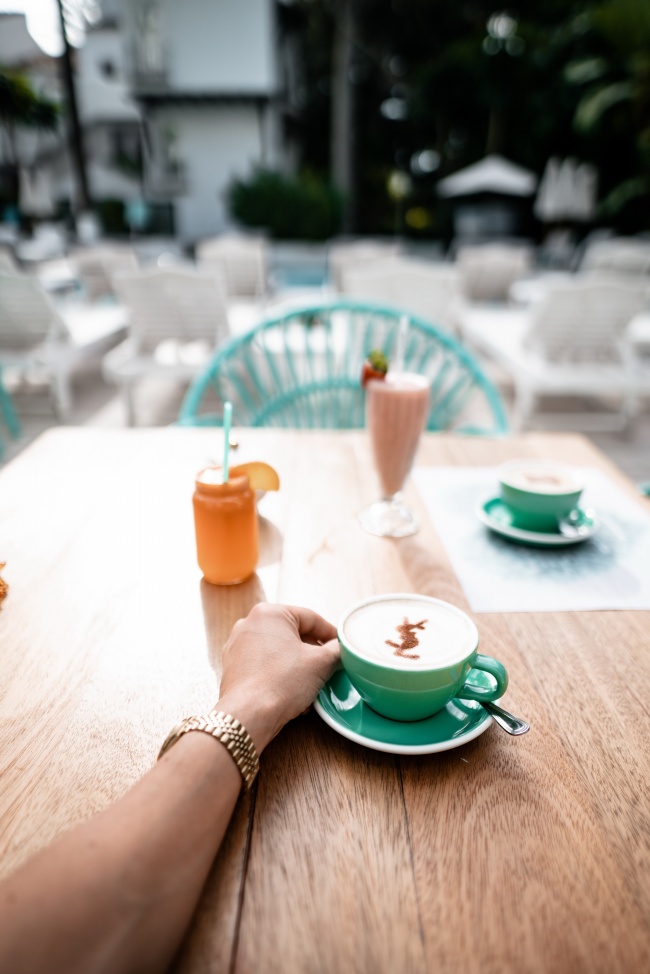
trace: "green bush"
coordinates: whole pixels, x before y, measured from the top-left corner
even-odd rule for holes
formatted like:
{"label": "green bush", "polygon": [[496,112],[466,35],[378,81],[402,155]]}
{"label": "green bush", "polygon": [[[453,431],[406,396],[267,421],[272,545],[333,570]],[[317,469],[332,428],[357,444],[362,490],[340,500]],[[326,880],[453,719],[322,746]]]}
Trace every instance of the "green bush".
{"label": "green bush", "polygon": [[314,175],[307,172],[296,177],[290,177],[268,170],[257,170],[249,180],[235,180],[229,190],[229,203],[232,215],[245,226],[265,229],[276,239],[324,240],[338,233],[340,229],[342,204],[341,197],[333,187]]}
{"label": "green bush", "polygon": [[103,232],[109,235],[119,235],[128,233],[129,228],[125,220],[125,209],[124,202],[120,200],[111,198],[108,198],[96,201],[96,210],[102,226]]}

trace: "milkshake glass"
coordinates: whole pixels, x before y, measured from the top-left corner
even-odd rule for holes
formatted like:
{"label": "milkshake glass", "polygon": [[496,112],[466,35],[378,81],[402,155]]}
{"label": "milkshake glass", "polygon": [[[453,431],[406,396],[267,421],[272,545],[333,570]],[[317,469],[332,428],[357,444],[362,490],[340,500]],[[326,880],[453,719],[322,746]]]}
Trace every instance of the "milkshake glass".
{"label": "milkshake glass", "polygon": [[412,465],[420,437],[425,427],[430,405],[430,379],[415,373],[389,371],[384,380],[374,379],[369,381],[366,388],[366,423],[372,447],[375,466],[380,480],[382,499],[360,513],[360,521],[365,530],[378,536],[401,537],[415,533],[419,526],[417,520],[402,498],[400,492]]}

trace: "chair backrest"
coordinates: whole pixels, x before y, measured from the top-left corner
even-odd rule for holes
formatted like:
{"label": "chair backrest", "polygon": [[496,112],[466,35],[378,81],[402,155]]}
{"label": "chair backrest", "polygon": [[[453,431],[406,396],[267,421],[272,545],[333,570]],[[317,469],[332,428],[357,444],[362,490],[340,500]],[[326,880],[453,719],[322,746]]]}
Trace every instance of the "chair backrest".
{"label": "chair backrest", "polygon": [[497,244],[480,244],[459,246],[456,257],[456,265],[459,269],[462,293],[469,299],[476,301],[507,301],[509,288],[513,283],[531,270],[533,261],[533,250],[530,246]]}
{"label": "chair backrest", "polygon": [[587,246],[580,264],[580,271],[589,273],[598,272],[636,276],[650,276],[650,241],[627,238],[607,238],[594,241]]}
{"label": "chair backrest", "polygon": [[366,238],[354,241],[344,241],[331,243],[328,250],[328,265],[330,282],[338,293],[343,293],[343,272],[355,266],[363,266],[379,260],[397,257],[404,252],[403,244],[399,241],[388,241],[377,239]]}
{"label": "chair backrest", "polygon": [[103,245],[95,247],[89,247],[78,251],[72,256],[72,261],[77,270],[88,298],[92,300],[114,293],[114,280],[116,276],[138,270],[138,260],[132,248],[127,245]]}
{"label": "chair backrest", "polygon": [[34,278],[25,273],[0,273],[0,349],[13,350],[28,350],[47,340],[67,337],[67,329],[40,283]]}
{"label": "chair backrest", "polygon": [[151,269],[114,277],[114,285],[117,296],[129,312],[131,334],[141,351],[152,352],[162,342],[170,339],[185,342],[204,340],[214,346],[229,334],[224,282],[216,273],[204,273],[191,269],[171,268]]}
{"label": "chair backrest", "polygon": [[215,270],[223,275],[229,297],[259,298],[266,295],[268,287],[268,244],[264,237],[251,237],[225,234],[219,237],[203,241],[196,246],[196,258],[198,267],[205,270]]}
{"label": "chair backrest", "polygon": [[527,345],[543,357],[555,361],[579,361],[620,360],[624,355],[623,339],[630,320],[645,307],[650,296],[650,283],[633,283],[599,278],[577,278],[573,281],[552,286],[541,300],[532,306],[530,329],[527,336]]}
{"label": "chair backrest", "polygon": [[407,326],[404,343],[404,369],[428,376],[432,381],[431,406],[427,424],[430,430],[457,428],[469,433],[502,434],[508,427],[498,392],[466,349],[440,329],[402,311],[369,303],[342,300],[290,310],[264,321],[248,333],[230,341],[216,352],[208,368],[189,388],[178,419],[186,425],[220,425],[219,408],[226,399],[233,402],[236,422],[243,425],[309,428],[362,428],[365,424],[365,398],[360,382],[362,362],[371,350],[378,348],[395,359],[401,322]]}
{"label": "chair backrest", "polygon": [[435,323],[450,331],[455,331],[457,326],[457,313],[461,299],[459,273],[454,265],[447,263],[432,263],[405,257],[395,257],[356,264],[342,270],[342,290],[345,295],[358,299],[384,302]]}

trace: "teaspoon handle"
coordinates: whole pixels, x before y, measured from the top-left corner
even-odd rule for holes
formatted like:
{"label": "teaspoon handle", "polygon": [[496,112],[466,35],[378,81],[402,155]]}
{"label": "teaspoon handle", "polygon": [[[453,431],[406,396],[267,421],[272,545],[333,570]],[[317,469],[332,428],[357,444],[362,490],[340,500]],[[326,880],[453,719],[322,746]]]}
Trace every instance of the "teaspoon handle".
{"label": "teaspoon handle", "polygon": [[517,736],[525,733],[530,730],[530,725],[523,720],[515,716],[493,703],[485,701],[481,703],[498,725],[505,731],[513,736]]}

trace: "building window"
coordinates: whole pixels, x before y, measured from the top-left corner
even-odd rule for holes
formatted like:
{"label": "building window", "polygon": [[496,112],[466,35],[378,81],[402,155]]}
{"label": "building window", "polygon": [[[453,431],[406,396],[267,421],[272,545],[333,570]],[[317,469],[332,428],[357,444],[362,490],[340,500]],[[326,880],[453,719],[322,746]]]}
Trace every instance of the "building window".
{"label": "building window", "polygon": [[106,59],[99,62],[99,73],[105,78],[111,80],[116,78],[117,74],[117,69],[115,64],[111,59]]}

